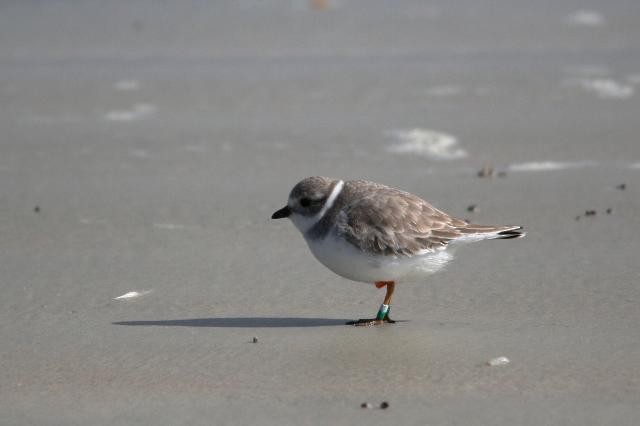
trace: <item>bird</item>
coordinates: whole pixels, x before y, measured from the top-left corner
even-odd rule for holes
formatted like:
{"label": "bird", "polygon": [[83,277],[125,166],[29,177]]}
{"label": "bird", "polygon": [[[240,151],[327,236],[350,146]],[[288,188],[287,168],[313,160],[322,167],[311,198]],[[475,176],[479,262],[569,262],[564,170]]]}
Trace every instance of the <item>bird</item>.
{"label": "bird", "polygon": [[439,210],[423,199],[406,191],[366,180],[343,180],[319,176],[305,178],[296,184],[290,192],[286,205],[272,214],[271,219],[289,218],[302,234],[311,252],[319,262],[338,275],[353,281],[373,284],[380,289],[386,287],[385,297],[375,317],[355,320],[346,323],[359,326],[391,324],[396,323],[389,316],[392,297],[398,281],[420,280],[440,270],[452,260],[455,248],[467,243],[484,240],[520,238],[526,236],[522,226],[498,226],[474,224]]}

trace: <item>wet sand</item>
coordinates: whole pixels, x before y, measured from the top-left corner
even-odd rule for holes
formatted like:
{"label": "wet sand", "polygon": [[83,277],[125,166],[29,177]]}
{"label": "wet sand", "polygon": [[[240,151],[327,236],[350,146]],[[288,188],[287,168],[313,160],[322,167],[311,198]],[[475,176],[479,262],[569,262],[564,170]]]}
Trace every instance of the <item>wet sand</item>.
{"label": "wet sand", "polygon": [[[330,2],[326,11],[311,10],[306,2],[244,1],[214,7],[201,2],[162,7],[146,0],[133,3],[17,2],[0,8],[0,372],[0,424],[349,424],[634,425],[640,421],[640,291],[637,261],[640,250],[640,26],[640,6],[635,1],[478,2]],[[460,250],[447,270],[419,283],[399,283],[392,307],[397,325],[354,329],[343,322],[375,313],[384,292],[335,276],[314,260],[293,224],[269,219],[299,179],[312,174],[375,180],[416,193],[446,211],[481,223],[522,224],[529,233],[523,240],[485,242]],[[477,171],[489,164],[506,177],[478,178]],[[510,364],[490,368],[485,362],[503,355]],[[453,145],[442,145],[435,133],[455,139]],[[135,290],[140,296],[113,300]]]}

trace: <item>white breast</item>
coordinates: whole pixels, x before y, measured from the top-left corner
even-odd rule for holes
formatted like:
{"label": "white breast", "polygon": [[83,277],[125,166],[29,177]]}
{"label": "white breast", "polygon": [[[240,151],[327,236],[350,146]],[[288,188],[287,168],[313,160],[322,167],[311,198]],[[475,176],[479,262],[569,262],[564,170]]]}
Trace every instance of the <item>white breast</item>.
{"label": "white breast", "polygon": [[398,256],[371,255],[361,251],[347,241],[331,232],[325,239],[305,239],[311,251],[320,262],[335,273],[346,278],[356,281],[371,283],[378,281],[417,280],[436,272],[446,265],[452,258],[451,254],[443,250],[427,253],[414,257]]}

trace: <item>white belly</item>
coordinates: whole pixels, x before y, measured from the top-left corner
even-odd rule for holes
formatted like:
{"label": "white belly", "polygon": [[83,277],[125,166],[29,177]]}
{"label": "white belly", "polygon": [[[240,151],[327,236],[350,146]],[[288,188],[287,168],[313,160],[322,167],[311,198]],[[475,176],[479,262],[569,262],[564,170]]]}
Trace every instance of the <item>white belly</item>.
{"label": "white belly", "polygon": [[451,254],[443,250],[411,257],[381,256],[375,256],[366,254],[344,240],[336,237],[330,233],[324,240],[314,240],[306,239],[308,246],[316,258],[325,266],[337,274],[351,280],[370,283],[378,281],[416,280],[441,270],[452,258]]}

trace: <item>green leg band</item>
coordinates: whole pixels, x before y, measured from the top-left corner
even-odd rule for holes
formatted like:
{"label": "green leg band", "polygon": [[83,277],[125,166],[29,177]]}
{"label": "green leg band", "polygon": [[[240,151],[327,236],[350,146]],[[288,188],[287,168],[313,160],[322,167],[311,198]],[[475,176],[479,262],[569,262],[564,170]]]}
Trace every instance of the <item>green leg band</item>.
{"label": "green leg band", "polygon": [[383,304],[381,305],[376,317],[377,320],[384,320],[385,318],[388,314],[390,307],[390,305],[387,305]]}

